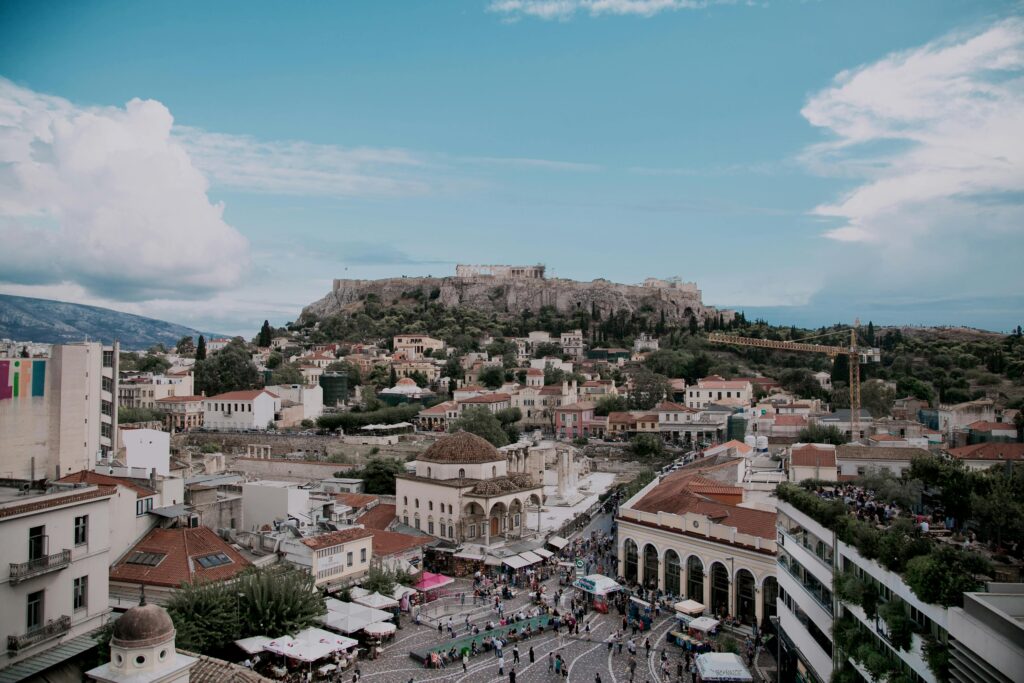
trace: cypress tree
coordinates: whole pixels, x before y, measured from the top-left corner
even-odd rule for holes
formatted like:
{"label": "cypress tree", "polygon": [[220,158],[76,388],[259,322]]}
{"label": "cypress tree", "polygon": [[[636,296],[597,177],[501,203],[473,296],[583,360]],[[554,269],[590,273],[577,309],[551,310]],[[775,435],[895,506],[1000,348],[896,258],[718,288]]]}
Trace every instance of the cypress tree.
{"label": "cypress tree", "polygon": [[200,335],[197,344],[195,352],[195,357],[196,361],[205,360],[207,355],[206,342],[204,335]]}

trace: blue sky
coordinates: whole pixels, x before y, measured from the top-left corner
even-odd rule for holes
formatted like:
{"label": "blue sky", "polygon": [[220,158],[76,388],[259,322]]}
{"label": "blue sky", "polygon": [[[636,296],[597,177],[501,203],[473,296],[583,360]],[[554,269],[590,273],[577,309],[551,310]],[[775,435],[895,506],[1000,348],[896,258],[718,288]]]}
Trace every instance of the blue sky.
{"label": "blue sky", "polygon": [[265,316],[279,324],[328,291],[331,278],[452,273],[455,263],[546,263],[556,276],[629,282],[674,275],[698,282],[708,303],[738,307],[781,323],[822,324],[859,317],[887,323],[967,324],[1005,330],[1024,320],[1024,135],[1024,25],[1019,2],[857,2],[677,3],[672,0],[437,0],[429,2],[213,3],[0,2],[0,237],[9,246],[0,257],[0,291],[100,304],[209,329],[252,333]]}

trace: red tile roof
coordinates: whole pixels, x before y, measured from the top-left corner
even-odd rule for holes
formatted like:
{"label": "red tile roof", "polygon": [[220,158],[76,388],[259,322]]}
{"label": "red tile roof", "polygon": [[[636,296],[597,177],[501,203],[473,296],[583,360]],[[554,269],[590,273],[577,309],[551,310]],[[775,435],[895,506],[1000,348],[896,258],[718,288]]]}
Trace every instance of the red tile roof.
{"label": "red tile roof", "polygon": [[774,426],[791,427],[802,427],[807,426],[807,421],[806,417],[802,415],[782,414],[774,415]]}
{"label": "red tile roof", "polygon": [[373,530],[373,557],[384,557],[400,553],[430,543],[433,539],[427,536],[420,536],[380,530]]}
{"label": "red tile roof", "polygon": [[334,494],[335,500],[356,509],[364,507],[379,499],[379,496],[372,494],[353,493],[346,492]]}
{"label": "red tile roof", "polygon": [[379,530],[385,530],[394,521],[396,514],[396,505],[392,504],[379,504],[370,510],[358,517],[356,522],[368,529]]}
{"label": "red tile roof", "polygon": [[694,413],[699,411],[671,401],[662,401],[656,405],[654,409],[660,412],[685,412]]}
{"label": "red tile roof", "polygon": [[493,394],[485,394],[465,399],[459,402],[466,404],[479,404],[498,403],[510,400],[511,397],[507,394],[503,393],[495,393]]}
{"label": "red tile roof", "polygon": [[792,451],[791,460],[791,466],[802,467],[836,467],[836,453],[834,448],[817,447],[813,445],[806,445]]}
{"label": "red tile roof", "polygon": [[531,368],[526,371],[526,375],[531,376],[543,376],[544,371],[536,368]]}
{"label": "red tile roof", "polygon": [[583,412],[595,409],[596,405],[594,402],[586,401],[581,402],[558,407],[556,407],[556,411],[575,412]]}
{"label": "red tile roof", "polygon": [[998,431],[1003,430],[1016,431],[1016,427],[1010,423],[1006,423],[982,421],[977,421],[968,425],[970,429],[978,431]]}
{"label": "red tile roof", "polygon": [[321,534],[316,536],[304,539],[301,542],[308,547],[314,550],[330,547],[366,538],[373,537],[375,532],[371,529],[359,528],[351,528],[338,531]]}
{"label": "red tile roof", "polygon": [[[716,523],[736,528],[738,532],[772,540],[776,538],[776,513],[741,507],[716,501],[695,491],[691,487],[697,473],[680,472],[665,478],[632,507],[637,510],[651,513],[664,512],[680,515],[687,513],[704,515]],[[717,484],[704,484],[710,488],[713,486],[730,489],[729,485]],[[698,477],[696,482],[700,488],[702,481],[713,481]]]}
{"label": "red tile roof", "polygon": [[191,395],[187,396],[172,396],[158,399],[154,402],[166,403],[187,402],[193,402],[202,401],[207,397],[200,395]]}
{"label": "red tile roof", "polygon": [[129,479],[110,476],[95,471],[83,470],[78,472],[67,475],[58,480],[58,483],[85,483],[103,486],[122,486],[135,491],[138,498],[144,498],[156,495],[156,491],[140,484],[138,484]]}
{"label": "red tile roof", "polygon": [[989,460],[993,461],[1024,460],[1024,443],[1008,443],[989,442],[948,449],[948,453],[955,458],[963,460]]}
{"label": "red tile roof", "polygon": [[[153,529],[110,569],[110,580],[168,587],[178,587],[187,582],[210,581],[222,581],[233,577],[250,566],[249,561],[207,527]],[[165,556],[154,566],[128,563],[134,552],[159,554]],[[204,569],[197,558],[223,553],[230,559],[230,563]]]}
{"label": "red tile roof", "polygon": [[561,385],[549,385],[542,387],[539,391],[539,395],[562,395],[563,389]]}
{"label": "red tile roof", "polygon": [[227,400],[244,401],[253,400],[261,394],[265,393],[273,398],[278,398],[277,395],[264,389],[240,391],[227,392],[207,398],[213,400]]}
{"label": "red tile roof", "polygon": [[608,419],[609,423],[635,424],[637,420],[635,416],[628,412],[615,411],[608,414]]}
{"label": "red tile roof", "polygon": [[456,407],[457,403],[453,401],[446,401],[448,402],[443,402],[431,407],[420,411],[419,415],[425,415],[430,416],[435,415],[444,416],[447,411]]}

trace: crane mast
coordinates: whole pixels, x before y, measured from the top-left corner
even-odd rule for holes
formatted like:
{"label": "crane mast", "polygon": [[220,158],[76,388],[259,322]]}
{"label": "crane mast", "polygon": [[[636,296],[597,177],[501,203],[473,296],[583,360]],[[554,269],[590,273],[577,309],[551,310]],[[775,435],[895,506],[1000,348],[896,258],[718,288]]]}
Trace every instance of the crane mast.
{"label": "crane mast", "polygon": [[851,439],[859,438],[860,430],[861,384],[860,367],[861,363],[876,362],[881,358],[879,348],[869,347],[859,347],[857,340],[857,328],[859,321],[850,330],[850,346],[835,346],[744,337],[714,333],[708,334],[708,340],[713,343],[730,344],[783,351],[817,353],[823,354],[833,359],[839,355],[848,356],[851,421]]}

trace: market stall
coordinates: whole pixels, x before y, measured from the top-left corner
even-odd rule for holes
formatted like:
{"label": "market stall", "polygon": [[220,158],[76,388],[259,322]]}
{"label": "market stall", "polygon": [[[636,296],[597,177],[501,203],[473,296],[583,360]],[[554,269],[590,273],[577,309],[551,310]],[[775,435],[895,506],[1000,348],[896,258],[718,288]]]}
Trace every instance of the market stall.
{"label": "market stall", "polygon": [[718,621],[709,617],[700,617],[694,618],[683,615],[677,612],[677,616],[680,620],[680,625],[678,629],[670,630],[666,637],[668,641],[672,642],[690,652],[702,652],[711,648],[711,643],[707,636],[716,629],[719,623]]}
{"label": "market stall", "polygon": [[248,655],[254,655],[264,651],[265,647],[272,639],[265,636],[252,636],[252,637],[241,639],[234,641],[236,645]]}
{"label": "market stall", "polygon": [[391,619],[394,615],[390,612],[372,608],[359,604],[340,601],[333,598],[328,598],[324,601],[328,611],[317,618],[322,624],[333,631],[348,634],[358,632],[370,624]]}
{"label": "market stall", "polygon": [[454,582],[453,578],[445,575],[424,571],[420,579],[414,586],[426,602],[436,599],[440,596],[440,590]]}
{"label": "market stall", "polygon": [[593,574],[577,579],[572,584],[584,597],[586,603],[598,612],[605,613],[609,612],[609,600],[608,596],[621,590],[621,586],[611,578],[598,574]]}
{"label": "market stall", "polygon": [[354,597],[353,602],[370,608],[387,611],[399,608],[399,601],[393,598],[382,595],[378,592],[374,592],[360,597]]}
{"label": "market stall", "polygon": [[686,624],[702,615],[706,607],[701,603],[691,599],[688,599],[675,603],[674,608],[676,618],[684,624]]}
{"label": "market stall", "polygon": [[355,640],[319,628],[311,627],[297,633],[295,637],[286,635],[273,639],[268,639],[263,647],[263,651],[282,656],[291,661],[309,665],[310,672],[316,662],[321,662],[321,668],[331,666],[345,668],[355,657],[355,653],[350,651],[359,643]]}
{"label": "market stall", "polygon": [[696,659],[698,682],[703,683],[746,683],[754,681],[753,677],[737,653],[722,653],[706,653],[698,655]]}
{"label": "market stall", "polygon": [[713,633],[718,627],[720,623],[719,620],[706,616],[702,616],[690,621],[687,625],[688,630],[702,633],[706,635]]}
{"label": "market stall", "polygon": [[560,536],[555,535],[551,537],[547,540],[547,544],[553,547],[556,551],[560,551],[564,548],[569,544],[568,540]]}
{"label": "market stall", "polygon": [[628,605],[628,617],[631,622],[641,623],[644,631],[649,630],[652,624],[653,618],[653,605],[649,602],[635,596],[631,596]]}

